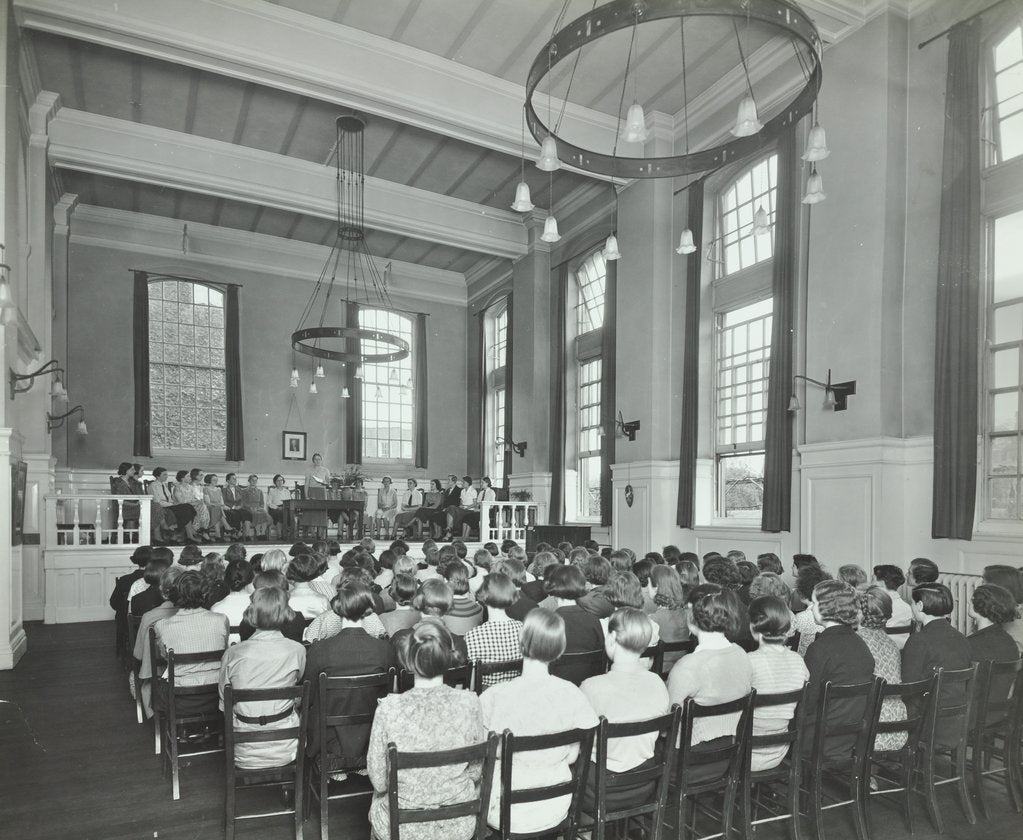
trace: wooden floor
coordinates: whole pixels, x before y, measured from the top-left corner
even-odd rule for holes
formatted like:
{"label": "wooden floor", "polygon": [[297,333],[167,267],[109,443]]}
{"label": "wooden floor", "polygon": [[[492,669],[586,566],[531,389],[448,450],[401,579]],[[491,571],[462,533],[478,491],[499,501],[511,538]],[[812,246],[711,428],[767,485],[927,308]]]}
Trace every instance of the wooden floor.
{"label": "wooden floor", "polygon": [[[14,671],[0,672],[0,838],[24,840],[200,840],[223,837],[223,765],[221,756],[200,759],[182,771],[182,800],[172,802],[169,782],[162,779],[159,760],[152,752],[152,726],[136,724],[124,673],[113,654],[113,622],[94,622],[85,624],[27,625],[29,651]],[[1003,790],[992,785],[989,797],[992,820],[968,826],[949,788],[942,792],[941,803],[947,822],[945,838],[968,840],[1016,840],[1023,837],[1023,818],[1011,811]],[[365,803],[332,807],[330,834],[339,840],[369,837]],[[899,815],[876,801],[871,806],[872,840],[901,840],[909,836]],[[238,826],[238,840],[293,837],[289,818],[279,817],[264,821],[245,821]],[[835,811],[827,816],[827,840],[852,840],[855,836],[847,814]],[[756,832],[757,840],[787,840],[789,834],[779,826],[765,825]],[[920,812],[914,840],[939,837]],[[313,815],[305,823],[306,838],[319,838],[319,818]],[[804,836],[813,837],[807,823]]]}

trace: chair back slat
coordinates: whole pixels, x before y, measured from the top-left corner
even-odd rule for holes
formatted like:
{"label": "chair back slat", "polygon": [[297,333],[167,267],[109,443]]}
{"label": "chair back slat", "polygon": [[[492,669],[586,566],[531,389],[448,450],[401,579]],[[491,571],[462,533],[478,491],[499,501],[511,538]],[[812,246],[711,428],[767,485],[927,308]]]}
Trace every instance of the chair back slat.
{"label": "chair back slat", "polygon": [[[821,691],[814,737],[812,755],[816,772],[826,764],[827,746],[839,738],[848,738],[851,742],[849,757],[855,761],[861,760],[867,755],[874,740],[875,705],[878,701],[881,679],[874,678],[868,682],[848,685],[833,684],[829,681],[825,683]],[[862,702],[862,710],[855,715],[855,721],[850,723],[837,722],[833,719],[838,702],[846,705],[837,707],[849,718],[853,715],[853,703],[858,700]]]}
{"label": "chair back slat", "polygon": [[892,698],[897,698],[902,700],[907,711],[906,717],[898,720],[882,721],[878,718],[875,722],[875,735],[903,732],[907,734],[907,747],[913,748],[918,740],[928,712],[928,704],[936,698],[937,674],[926,679],[909,683],[882,683],[877,711],[879,716],[885,700]]}
{"label": "chair back slat", "polygon": [[[982,724],[995,715],[1004,715],[1013,705],[1010,695],[1011,689],[1023,665],[1020,659],[1005,661],[984,660],[980,663],[974,693],[975,720]],[[998,696],[994,696],[996,691]]]}
{"label": "chair back slat", "polygon": [[587,678],[605,673],[607,668],[607,658],[604,649],[598,650],[566,653],[550,664],[549,671],[551,675],[562,677],[578,685]]}
{"label": "chair back slat", "polygon": [[661,640],[658,646],[658,650],[651,669],[663,679],[667,679],[668,674],[664,664],[668,654],[678,653],[684,655],[688,655],[695,651],[696,645],[696,639],[688,639],[686,640],[670,642]]}
{"label": "chair back slat", "polygon": [[[454,688],[471,690],[473,679],[473,669],[471,663],[448,668],[445,672],[443,678],[444,684]],[[402,668],[397,674],[397,692],[402,693],[414,687],[414,675],[406,669]]]}
{"label": "chair back slat", "polygon": [[938,742],[967,743],[973,715],[973,703],[976,683],[979,671],[979,663],[974,663],[968,668],[955,670],[935,669],[938,676],[936,691],[937,701],[934,705],[931,720],[925,721],[922,741],[932,753]]}
{"label": "chair back slat", "polygon": [[513,660],[495,661],[475,661],[473,668],[473,687],[477,694],[481,694],[485,687],[483,678],[486,677],[509,672],[521,675],[523,664],[522,658],[512,659]]}
{"label": "chair back slat", "polygon": [[785,641],[785,646],[794,651],[798,652],[801,635],[799,631],[794,631]]}
{"label": "chair back slat", "polygon": [[751,732],[748,742],[748,750],[751,756],[753,749],[790,745],[790,755],[800,755],[804,729],[802,719],[805,713],[807,697],[809,689],[806,683],[802,688],[786,692],[767,694],[756,693],[753,699],[753,713],[755,718],[756,710],[794,704],[793,713],[788,726],[784,731],[772,734],[755,735]]}

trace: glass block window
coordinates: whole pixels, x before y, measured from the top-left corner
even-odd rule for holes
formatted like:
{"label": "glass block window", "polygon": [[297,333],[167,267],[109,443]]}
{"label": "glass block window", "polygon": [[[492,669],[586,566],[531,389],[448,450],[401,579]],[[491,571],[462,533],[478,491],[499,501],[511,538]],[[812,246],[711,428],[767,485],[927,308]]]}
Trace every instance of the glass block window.
{"label": "glass block window", "polygon": [[578,292],[577,313],[577,331],[579,336],[603,326],[606,267],[606,263],[599,249],[581,263],[574,273]]}
{"label": "glass block window", "polygon": [[989,298],[986,351],[986,469],[988,516],[993,519],[1023,520],[1023,507],[1020,502],[1023,476],[1023,431],[1021,426],[1023,385],[1021,358],[1023,351],[1023,210],[992,220],[992,257],[990,261]]}
{"label": "glass block window", "polygon": [[149,281],[149,332],[151,445],[156,450],[224,451],[226,447],[226,392],[224,292],[202,283],[168,279]]}
{"label": "glass block window", "polygon": [[992,144],[996,164],[1023,155],[1023,26],[1017,26],[995,45],[991,53],[992,65],[992,78],[990,115]]}
{"label": "glass block window", "polygon": [[579,516],[586,518],[599,518],[601,514],[600,485],[601,469],[601,418],[602,359],[596,358],[579,363],[578,372],[578,444]]}
{"label": "glass block window", "polygon": [[[412,388],[413,358],[411,353],[399,361],[363,365],[362,412],[363,458],[410,461],[413,457],[414,415],[414,396]],[[392,311],[373,309],[359,309],[359,327],[385,332],[403,339],[413,347],[413,322],[411,318]],[[363,341],[363,352],[369,354],[394,352],[394,345],[381,342]]]}
{"label": "glass block window", "polygon": [[759,516],[763,495],[763,472],[769,363],[772,320],[772,299],[762,301],[718,314],[716,327],[715,384],[718,514],[725,517]]}
{"label": "glass block window", "polygon": [[721,262],[719,266],[720,276],[729,275],[771,258],[773,254],[773,234],[753,235],[754,214],[761,205],[772,223],[774,219],[777,177],[777,155],[770,155],[742,173],[720,193],[717,217],[717,236],[720,243]]}

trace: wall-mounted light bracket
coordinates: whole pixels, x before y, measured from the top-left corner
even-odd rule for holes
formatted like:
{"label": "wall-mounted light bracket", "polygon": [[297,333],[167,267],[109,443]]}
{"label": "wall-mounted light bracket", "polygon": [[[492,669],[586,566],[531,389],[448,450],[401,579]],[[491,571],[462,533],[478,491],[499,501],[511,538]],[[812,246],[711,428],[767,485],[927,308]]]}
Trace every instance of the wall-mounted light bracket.
{"label": "wall-mounted light bracket", "polygon": [[[10,368],[8,377],[10,398],[14,400],[17,394],[29,391],[33,386],[37,377],[47,374],[52,374],[55,378],[51,386],[50,397],[57,399],[67,399],[67,394],[60,377],[64,372],[63,368],[60,368],[57,359],[51,359],[36,370],[30,373],[19,374]],[[24,386],[19,386],[19,382],[27,382]]]}
{"label": "wall-mounted light bracket", "polygon": [[624,421],[623,415],[620,410],[615,425],[630,442],[634,442],[638,431],[641,427],[641,420]]}
{"label": "wall-mounted light bracket", "polygon": [[831,382],[831,372],[829,368],[827,381],[823,382],[803,375],[797,374],[793,376],[792,394],[788,406],[789,412],[799,412],[802,407],[795,393],[797,380],[802,380],[807,383],[813,384],[825,390],[824,408],[834,411],[846,411],[848,397],[856,394],[856,380],[835,383]]}
{"label": "wall-mounted light bracket", "polygon": [[497,445],[503,447],[505,452],[514,451],[519,457],[523,457],[527,448],[527,441],[516,442],[503,438],[499,438],[496,442]]}
{"label": "wall-mounted light bracket", "polygon": [[81,416],[77,425],[76,432],[81,436],[86,436],[88,433],[85,417],[85,411],[83,405],[78,405],[61,415],[51,415],[48,411],[46,415],[47,421],[47,431],[51,432],[55,429],[63,426],[66,420],[79,411]]}

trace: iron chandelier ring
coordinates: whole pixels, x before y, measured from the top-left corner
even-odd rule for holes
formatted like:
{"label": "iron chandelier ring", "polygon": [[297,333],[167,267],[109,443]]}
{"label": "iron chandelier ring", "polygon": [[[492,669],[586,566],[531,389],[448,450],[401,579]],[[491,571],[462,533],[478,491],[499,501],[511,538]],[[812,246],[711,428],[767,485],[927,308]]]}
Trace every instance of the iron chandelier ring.
{"label": "iron chandelier ring", "polygon": [[[291,337],[293,349],[306,355],[336,361],[360,364],[371,364],[398,361],[408,357],[410,352],[409,343],[404,339],[392,334],[374,330],[356,327],[313,327],[295,331]],[[337,351],[317,346],[309,342],[325,338],[330,338],[363,341],[372,341],[397,347],[394,352],[366,354],[357,352]]]}
{"label": "iron chandelier ring", "polygon": [[[823,45],[816,27],[801,9],[786,0],[720,0],[710,3],[705,0],[611,0],[574,20],[556,33],[540,51],[531,66],[527,77],[525,107],[526,121],[532,136],[540,143],[547,135],[555,139],[559,161],[580,170],[611,178],[631,179],[673,177],[711,171],[749,156],[773,142],[785,130],[811,111],[822,83],[821,60]],[[732,139],[711,148],[682,155],[636,158],[609,155],[582,148],[560,137],[540,119],[532,103],[533,94],[541,80],[559,63],[590,42],[635,24],[638,18],[639,22],[692,17],[724,17],[755,20],[777,29],[807,46],[814,60],[814,66],[803,88],[756,134]]]}

